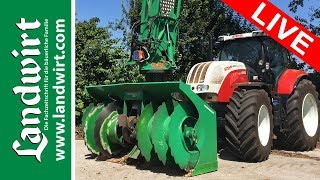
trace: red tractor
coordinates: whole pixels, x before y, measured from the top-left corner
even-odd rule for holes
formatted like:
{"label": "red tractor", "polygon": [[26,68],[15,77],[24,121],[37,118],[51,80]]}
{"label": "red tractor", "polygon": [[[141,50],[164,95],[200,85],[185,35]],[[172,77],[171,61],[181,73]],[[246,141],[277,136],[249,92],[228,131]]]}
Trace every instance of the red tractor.
{"label": "red tractor", "polygon": [[245,161],[254,162],[258,162],[266,160],[270,154],[273,143],[273,138],[279,140],[286,149],[291,150],[304,151],[313,150],[316,146],[319,136],[319,98],[315,87],[305,72],[300,70],[288,69],[287,66],[290,56],[289,52],[275,41],[259,30],[251,33],[240,34],[228,36],[220,36],[218,42],[221,49],[218,56],[218,61],[203,62],[195,65],[191,70],[187,78],[187,84],[190,84],[193,91],[209,104],[217,112],[220,136],[225,137],[229,148],[234,154]]}

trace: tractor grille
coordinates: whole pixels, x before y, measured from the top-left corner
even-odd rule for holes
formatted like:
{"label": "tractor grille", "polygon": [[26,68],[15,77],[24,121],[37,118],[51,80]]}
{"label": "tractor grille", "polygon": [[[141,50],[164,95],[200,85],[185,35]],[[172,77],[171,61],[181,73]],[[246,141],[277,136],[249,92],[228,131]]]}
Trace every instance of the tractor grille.
{"label": "tractor grille", "polygon": [[209,66],[210,66],[211,62],[206,62],[208,63],[203,63],[197,64],[193,70],[193,72],[192,72],[190,77],[187,79],[187,83],[203,83],[205,79],[206,74]]}
{"label": "tractor grille", "polygon": [[167,16],[168,17],[171,11],[175,6],[175,0],[161,0],[160,3],[161,11],[163,16]]}

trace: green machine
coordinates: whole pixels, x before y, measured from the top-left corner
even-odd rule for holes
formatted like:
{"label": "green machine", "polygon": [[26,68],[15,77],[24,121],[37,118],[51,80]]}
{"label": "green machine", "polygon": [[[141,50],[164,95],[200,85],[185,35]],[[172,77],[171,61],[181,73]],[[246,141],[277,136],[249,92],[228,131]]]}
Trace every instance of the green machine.
{"label": "green machine", "polygon": [[85,142],[89,150],[94,154],[110,158],[127,152],[131,157],[141,155],[147,162],[160,160],[165,165],[173,162],[186,171],[192,171],[191,175],[197,175],[217,170],[217,137],[216,112],[196,94],[192,91],[190,85],[180,82],[172,82],[168,81],[172,72],[176,67],[174,55],[177,44],[178,28],[181,0],[142,0],[141,22],[135,23],[133,27],[134,34],[138,34],[138,40],[133,40],[130,64],[138,64],[142,73],[146,75],[146,83],[131,83],[95,86],[86,87],[87,92],[93,97],[96,103],[90,105],[84,113],[82,119],[85,137]]}

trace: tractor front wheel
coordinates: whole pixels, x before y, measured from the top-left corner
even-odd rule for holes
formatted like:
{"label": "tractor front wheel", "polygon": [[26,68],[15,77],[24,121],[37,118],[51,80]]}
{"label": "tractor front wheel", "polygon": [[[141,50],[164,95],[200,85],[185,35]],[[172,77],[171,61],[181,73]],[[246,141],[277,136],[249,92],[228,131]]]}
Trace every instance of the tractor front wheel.
{"label": "tractor front wheel", "polygon": [[316,147],[320,132],[319,127],[320,126],[319,119],[319,109],[320,105],[317,92],[315,87],[310,80],[303,80],[299,82],[299,83],[293,93],[289,97],[287,101],[287,114],[286,119],[284,123],[284,133],[280,134],[279,138],[283,143],[287,149],[291,150],[304,151],[312,150]]}
{"label": "tractor front wheel", "polygon": [[260,162],[265,160],[268,158],[271,151],[272,142],[273,126],[273,118],[271,102],[267,92],[264,90],[253,89],[253,90],[241,90],[236,90],[231,98],[229,105],[227,106],[228,111],[225,117],[226,121],[225,129],[226,133],[226,139],[230,148],[231,152],[241,159],[245,161],[252,162]]}

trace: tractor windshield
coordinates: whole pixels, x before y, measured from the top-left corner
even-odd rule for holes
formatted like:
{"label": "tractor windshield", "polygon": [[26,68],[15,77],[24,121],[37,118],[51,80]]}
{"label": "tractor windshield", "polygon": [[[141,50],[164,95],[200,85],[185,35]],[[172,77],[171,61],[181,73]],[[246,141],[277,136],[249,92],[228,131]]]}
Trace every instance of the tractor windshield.
{"label": "tractor windshield", "polygon": [[224,45],[223,45],[219,55],[219,61],[237,61],[242,62],[254,68],[257,66],[258,62],[261,58],[261,52],[262,46],[261,42],[256,39],[257,38],[253,38],[251,39],[241,39],[229,41],[224,42]]}
{"label": "tractor windshield", "polygon": [[[255,37],[251,38],[247,38],[226,41],[222,43],[221,49],[218,56],[219,61],[237,61],[242,62],[253,69],[257,69],[259,65],[258,64],[260,60],[263,60],[270,63],[270,68],[273,73],[275,77],[278,77],[285,68],[288,61],[288,51],[275,41],[268,37]],[[262,49],[264,49],[264,57],[262,57]]]}

